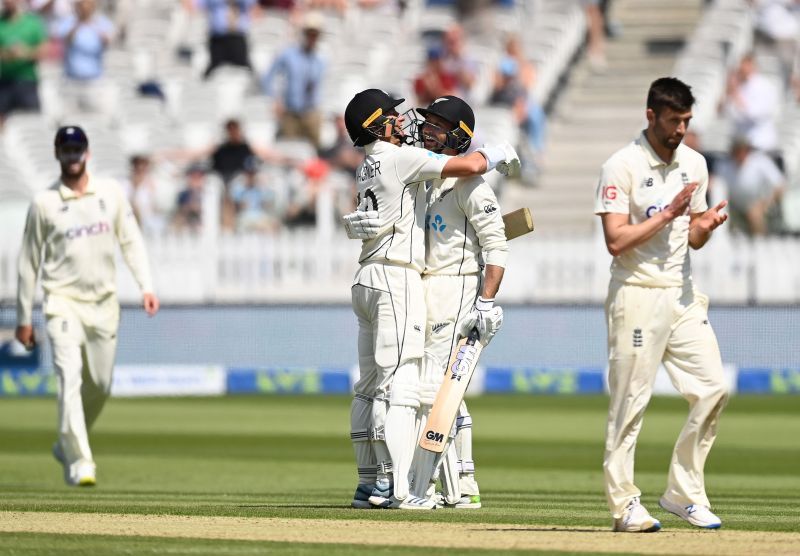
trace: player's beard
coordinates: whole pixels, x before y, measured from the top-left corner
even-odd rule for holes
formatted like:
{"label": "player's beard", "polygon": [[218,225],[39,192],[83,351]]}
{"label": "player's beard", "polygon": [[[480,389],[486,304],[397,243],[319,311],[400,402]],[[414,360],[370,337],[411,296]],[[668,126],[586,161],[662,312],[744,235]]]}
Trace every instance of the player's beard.
{"label": "player's beard", "polygon": [[82,153],[78,155],[61,155],[59,158],[62,176],[74,179],[79,178],[85,174],[86,170],[87,158],[86,153]]}

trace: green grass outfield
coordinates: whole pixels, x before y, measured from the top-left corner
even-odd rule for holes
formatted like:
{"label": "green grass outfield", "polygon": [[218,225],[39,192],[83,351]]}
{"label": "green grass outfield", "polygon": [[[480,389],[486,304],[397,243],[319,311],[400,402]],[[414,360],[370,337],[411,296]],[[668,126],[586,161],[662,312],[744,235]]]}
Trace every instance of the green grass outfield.
{"label": "green grass outfield", "polygon": [[[420,521],[576,527],[610,527],[610,520],[604,500],[601,468],[607,400],[603,397],[485,396],[468,401],[473,415],[476,468],[484,507],[478,511],[439,510],[434,512],[358,511],[349,508],[356,477],[349,435],[349,397],[236,397],[188,399],[111,399],[91,437],[98,467],[98,487],[87,489],[67,488],[49,450],[55,438],[56,404],[54,399],[0,399],[0,511],[15,511],[307,518],[334,520]],[[719,435],[706,467],[707,490],[726,530],[800,532],[800,397],[733,397],[722,417]],[[67,535],[14,532],[0,534],[0,554],[96,553],[101,554],[256,554],[270,551],[303,554],[347,554],[365,550],[355,546],[142,537]],[[649,405],[636,456],[636,477],[644,502],[667,530],[689,529],[689,525],[657,508],[657,501],[664,488],[672,446],[685,419],[686,403],[679,399],[656,398]],[[368,549],[377,554],[409,554],[408,549]]]}

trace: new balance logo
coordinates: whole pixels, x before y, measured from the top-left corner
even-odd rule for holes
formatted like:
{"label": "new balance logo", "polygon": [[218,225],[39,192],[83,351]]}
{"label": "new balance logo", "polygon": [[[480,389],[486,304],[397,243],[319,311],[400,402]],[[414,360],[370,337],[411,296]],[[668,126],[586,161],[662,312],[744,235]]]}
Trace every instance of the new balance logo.
{"label": "new balance logo", "polygon": [[635,348],[643,346],[643,336],[641,328],[636,328],[633,332],[633,347]]}
{"label": "new balance logo", "polygon": [[650,178],[645,179],[642,184],[645,187],[652,187],[654,182],[652,177],[648,177]]}

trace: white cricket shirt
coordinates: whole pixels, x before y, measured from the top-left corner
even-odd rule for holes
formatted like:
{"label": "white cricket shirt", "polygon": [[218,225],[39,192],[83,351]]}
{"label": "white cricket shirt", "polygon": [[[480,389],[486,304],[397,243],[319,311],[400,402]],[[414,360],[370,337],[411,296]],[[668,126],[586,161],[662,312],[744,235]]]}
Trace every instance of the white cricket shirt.
{"label": "white cricket shirt", "polygon": [[41,281],[44,292],[84,302],[97,302],[116,291],[116,243],[118,243],[126,261],[143,292],[153,292],[151,276],[143,240],[133,212],[120,186],[114,181],[97,179],[90,175],[86,192],[78,197],[74,191],[59,182],[35,196],[30,207],[18,262],[19,279],[18,283],[17,312],[19,325],[31,325],[31,315],[37,275],[41,266]]}
{"label": "white cricket shirt", "polygon": [[367,157],[356,173],[356,177],[359,206],[366,198],[366,210],[378,210],[387,224],[375,238],[363,241],[359,262],[363,265],[375,262],[405,266],[422,273],[425,263],[424,224],[426,205],[424,181],[439,178],[449,157],[411,146],[400,147],[384,141],[375,141],[365,147]]}
{"label": "white cricket shirt", "polygon": [[[700,213],[707,210],[706,193],[708,186],[708,171],[704,156],[681,143],[674,153],[672,161],[666,163],[660,159],[642,133],[637,139],[615,153],[604,163],[596,192],[595,214],[611,213],[628,214],[630,224],[641,223],[666,207],[687,183],[697,182],[698,186],[693,194],[690,204],[690,213]],[[611,266],[612,279],[629,284],[654,287],[667,287],[680,286],[687,280],[692,280],[688,248],[689,214],[678,217],[646,242],[614,257]]]}
{"label": "white cricket shirt", "polygon": [[505,268],[508,250],[504,224],[496,197],[488,183],[481,177],[451,178],[434,181],[428,192],[428,210],[426,218],[426,261],[425,274],[448,275],[458,275],[473,274],[481,272],[485,256],[485,263]]}

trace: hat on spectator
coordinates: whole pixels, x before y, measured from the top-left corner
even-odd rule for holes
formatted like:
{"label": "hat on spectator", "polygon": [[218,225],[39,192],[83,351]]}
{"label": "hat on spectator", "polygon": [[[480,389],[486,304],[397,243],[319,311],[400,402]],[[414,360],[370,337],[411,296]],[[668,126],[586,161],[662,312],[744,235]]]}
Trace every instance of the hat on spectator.
{"label": "hat on spectator", "polygon": [[301,29],[304,31],[312,31],[321,32],[324,26],[324,18],[320,12],[314,11],[308,11],[303,18]]}

